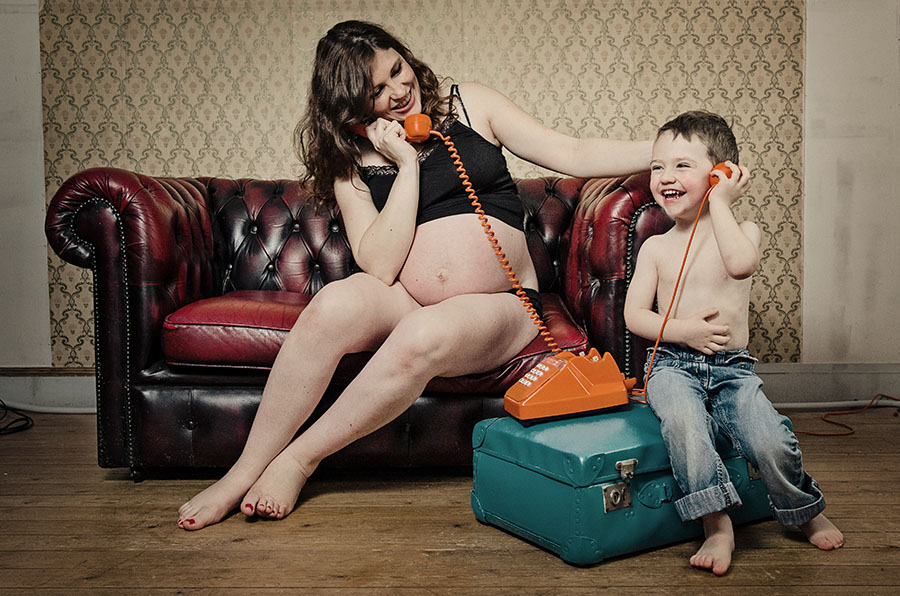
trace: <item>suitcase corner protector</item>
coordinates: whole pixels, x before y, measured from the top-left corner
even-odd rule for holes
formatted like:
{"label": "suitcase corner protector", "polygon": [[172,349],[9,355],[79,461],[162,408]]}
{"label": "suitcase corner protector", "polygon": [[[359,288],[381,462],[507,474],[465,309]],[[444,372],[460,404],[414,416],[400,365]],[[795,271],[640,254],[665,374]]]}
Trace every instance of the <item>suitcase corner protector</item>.
{"label": "suitcase corner protector", "polygon": [[575,565],[592,565],[603,561],[603,549],[597,541],[591,538],[584,536],[571,536],[566,541],[559,553],[560,557],[568,563]]}
{"label": "suitcase corner protector", "polygon": [[472,510],[477,520],[482,523],[486,523],[486,519],[484,510],[474,490],[473,490],[470,497],[471,505]]}

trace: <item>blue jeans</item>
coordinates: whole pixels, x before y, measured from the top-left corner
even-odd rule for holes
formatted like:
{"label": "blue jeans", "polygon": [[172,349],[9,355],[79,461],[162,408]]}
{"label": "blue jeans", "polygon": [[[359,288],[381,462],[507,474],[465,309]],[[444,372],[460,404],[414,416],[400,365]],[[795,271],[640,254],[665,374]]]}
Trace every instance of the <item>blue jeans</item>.
{"label": "blue jeans", "polygon": [[761,390],[762,381],[755,373],[755,360],[746,349],[720,352],[710,356],[679,345],[661,344],[656,354],[650,378],[647,383],[647,401],[661,423],[662,435],[667,446],[675,478],[685,496],[674,503],[682,520],[693,520],[710,513],[738,507],[742,502],[715,447],[715,434],[721,429],[731,440],[737,451],[759,470],[770,500],[775,519],[782,525],[800,525],[812,519],[825,508],[825,501],[816,483],[803,469],[801,455],[796,438]]}

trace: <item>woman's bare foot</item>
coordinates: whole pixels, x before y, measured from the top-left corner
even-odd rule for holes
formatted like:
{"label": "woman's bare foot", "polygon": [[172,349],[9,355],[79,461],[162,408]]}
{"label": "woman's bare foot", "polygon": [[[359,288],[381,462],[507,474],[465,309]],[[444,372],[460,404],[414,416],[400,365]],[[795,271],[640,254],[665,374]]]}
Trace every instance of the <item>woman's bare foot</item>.
{"label": "woman's bare foot", "polygon": [[288,515],[293,509],[301,491],[315,467],[307,464],[302,464],[295,459],[287,452],[283,452],[274,459],[245,495],[241,503],[241,512],[248,516],[257,515],[261,517],[273,519],[281,519]]}
{"label": "woman's bare foot", "polygon": [[821,513],[803,525],[799,526],[812,544],[823,550],[830,550],[841,548],[844,543],[844,537],[840,530],[829,520]]}
{"label": "woman's bare foot", "polygon": [[177,525],[186,530],[197,530],[220,521],[232,510],[238,505],[242,496],[255,479],[243,477],[232,469],[219,481],[199,493],[179,508]]}
{"label": "woman's bare foot", "polygon": [[711,570],[715,575],[720,576],[726,573],[730,565],[734,548],[734,537],[732,524],[729,515],[723,511],[706,515],[702,519],[706,538],[702,546],[690,560],[691,565],[698,568]]}

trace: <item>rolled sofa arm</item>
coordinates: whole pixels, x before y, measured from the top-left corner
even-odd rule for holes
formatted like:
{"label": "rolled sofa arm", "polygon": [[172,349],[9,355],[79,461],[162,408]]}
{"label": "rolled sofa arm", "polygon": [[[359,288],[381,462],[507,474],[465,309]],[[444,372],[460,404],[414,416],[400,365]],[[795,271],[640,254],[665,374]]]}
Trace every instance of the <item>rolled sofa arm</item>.
{"label": "rolled sofa arm", "polygon": [[100,438],[99,451],[100,464],[105,467],[131,465],[133,445],[123,444],[135,433],[126,431],[133,423],[130,395],[131,383],[136,372],[161,356],[159,336],[165,316],[187,303],[212,295],[214,285],[212,227],[205,186],[192,178],[156,178],[114,168],[95,168],[80,172],[63,183],[48,207],[45,223],[45,231],[51,248],[64,260],[78,266],[92,269],[94,277],[95,362],[97,381],[99,429],[108,429]]}
{"label": "rolled sofa arm", "polygon": [[629,333],[624,322],[624,302],[640,246],[650,236],[664,232],[671,227],[672,221],[654,201],[649,186],[649,172],[626,177],[588,180],[584,185],[571,227],[563,241],[569,244],[563,253],[567,257],[564,297],[572,313],[587,331],[593,348],[612,354],[623,373],[630,377],[639,376],[643,369],[646,347],[650,342]]}

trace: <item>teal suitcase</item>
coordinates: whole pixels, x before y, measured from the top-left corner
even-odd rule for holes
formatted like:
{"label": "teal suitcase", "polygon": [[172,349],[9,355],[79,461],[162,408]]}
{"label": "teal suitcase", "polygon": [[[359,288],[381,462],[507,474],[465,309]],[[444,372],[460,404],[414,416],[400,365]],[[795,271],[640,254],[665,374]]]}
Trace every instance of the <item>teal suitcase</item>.
{"label": "teal suitcase", "polygon": [[[674,479],[657,418],[646,405],[632,404],[603,413],[526,425],[512,417],[481,420],[473,430],[473,473],[472,508],[477,520],[503,529],[559,555],[563,560],[576,565],[591,565],[609,558],[702,536],[701,522],[681,522],[672,503],[683,495]],[[717,437],[717,448],[744,504],[729,513],[736,524],[772,517],[767,494],[758,476],[723,436]]]}

